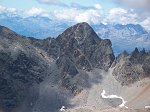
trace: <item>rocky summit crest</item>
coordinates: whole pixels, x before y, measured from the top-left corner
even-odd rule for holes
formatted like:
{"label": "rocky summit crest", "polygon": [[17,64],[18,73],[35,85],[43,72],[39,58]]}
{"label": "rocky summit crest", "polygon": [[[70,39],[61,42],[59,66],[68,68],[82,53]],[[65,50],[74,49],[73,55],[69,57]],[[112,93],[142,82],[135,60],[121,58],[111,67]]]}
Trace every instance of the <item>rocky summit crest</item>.
{"label": "rocky summit crest", "polygon": [[63,41],[73,39],[79,43],[77,44],[81,44],[87,41],[89,41],[89,42],[94,44],[95,43],[100,40],[101,40],[90,25],[88,23],[84,22],[83,23],[79,23],[67,29],[60,35],[59,35],[57,39],[61,41]]}

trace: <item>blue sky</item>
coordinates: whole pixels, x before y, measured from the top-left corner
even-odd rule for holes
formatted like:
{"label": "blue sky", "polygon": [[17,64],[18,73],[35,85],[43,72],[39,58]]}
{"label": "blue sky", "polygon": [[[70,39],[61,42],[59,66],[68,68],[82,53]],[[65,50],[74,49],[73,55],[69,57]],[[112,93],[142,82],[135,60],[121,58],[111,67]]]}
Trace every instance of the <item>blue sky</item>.
{"label": "blue sky", "polygon": [[[39,0],[2,0],[1,3],[3,6],[8,7],[13,7],[17,9],[20,9],[27,10],[33,7],[33,6],[44,8],[48,10],[52,10],[51,11],[55,8],[59,8],[59,6],[53,5],[42,4],[37,1]],[[72,3],[77,3],[84,6],[91,6],[95,4],[99,4],[98,3],[102,5],[104,8],[109,9],[115,7],[116,7],[117,3],[116,5],[114,1],[113,3],[113,0],[63,0],[60,2],[64,2],[62,3],[69,5]]]}
{"label": "blue sky", "polygon": [[[42,4],[35,0],[11,0],[11,3],[10,0],[2,0],[1,3],[2,5],[8,7],[12,7],[20,9],[28,9],[34,6],[46,8],[48,9],[49,7],[51,10],[51,7],[45,4]],[[67,4],[68,5],[69,5],[73,2],[75,2],[82,5],[87,6],[91,6],[93,4],[99,3],[106,7],[106,8],[110,8],[114,6],[115,5],[112,0],[63,0],[63,3]],[[55,5],[54,7],[56,7]]]}
{"label": "blue sky", "polygon": [[146,29],[150,30],[150,14],[149,9],[150,11],[149,3],[150,5],[150,0],[0,0],[0,13],[6,13],[10,15],[18,15],[23,17],[36,16],[44,16],[48,17],[57,21],[76,22],[74,23],[83,22],[87,22],[91,24],[96,24],[103,23],[107,24],[110,23],[114,23],[127,24],[131,23],[136,24],[140,24],[146,28]]}

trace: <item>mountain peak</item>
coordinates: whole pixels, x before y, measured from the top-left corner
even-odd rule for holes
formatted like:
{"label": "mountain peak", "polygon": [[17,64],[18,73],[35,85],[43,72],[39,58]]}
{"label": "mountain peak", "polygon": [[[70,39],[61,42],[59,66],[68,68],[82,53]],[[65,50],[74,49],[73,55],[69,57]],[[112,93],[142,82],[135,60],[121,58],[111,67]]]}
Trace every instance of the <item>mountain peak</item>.
{"label": "mountain peak", "polygon": [[92,40],[90,41],[95,42],[101,40],[90,25],[88,23],[84,22],[80,23],[79,23],[75,25],[70,27],[66,30],[60,35],[58,36],[58,40],[61,39],[69,40],[71,39],[75,39],[78,43],[82,44],[84,42],[88,40]]}
{"label": "mountain peak", "polygon": [[90,28],[90,25],[86,22],[83,22],[75,24],[78,26],[78,25],[89,26]]}
{"label": "mountain peak", "polygon": [[60,35],[56,39],[57,42],[59,43],[61,50],[63,56],[66,55],[65,57],[74,57],[70,60],[73,60],[76,64],[77,67],[81,69],[91,70],[92,68],[97,67],[103,69],[107,71],[114,59],[114,55],[112,50],[111,48],[111,44],[110,40],[106,39],[104,40],[99,38],[98,36],[93,29],[88,23],[82,22],[83,23],[79,23],[71,27],[66,30]]}
{"label": "mountain peak", "polygon": [[85,27],[90,28],[92,27],[88,24],[90,23],[84,22],[80,22],[82,23],[78,23],[70,27],[76,28],[79,27]]}

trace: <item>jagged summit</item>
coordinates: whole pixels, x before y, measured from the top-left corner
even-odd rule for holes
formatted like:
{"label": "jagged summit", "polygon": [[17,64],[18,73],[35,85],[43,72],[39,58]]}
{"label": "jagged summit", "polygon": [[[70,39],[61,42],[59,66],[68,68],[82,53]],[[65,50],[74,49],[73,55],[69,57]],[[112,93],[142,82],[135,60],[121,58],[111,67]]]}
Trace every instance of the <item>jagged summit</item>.
{"label": "jagged summit", "polygon": [[142,79],[146,77],[149,77],[150,75],[150,52],[146,52],[145,49],[144,49],[140,51],[139,52],[138,48],[134,48],[136,49],[130,54],[129,55],[126,51],[124,54],[124,52],[118,56],[114,62],[115,66],[113,64],[114,69],[113,74],[118,81],[122,83],[122,85],[126,85],[133,84],[133,83]]}
{"label": "jagged summit", "polygon": [[91,69],[95,67],[106,69],[107,71],[114,59],[114,55],[111,46],[111,41],[107,39],[104,40],[100,39],[93,29],[88,23],[84,22],[81,23],[79,23],[71,27],[66,30],[60,35],[56,38],[56,39],[61,47],[61,53],[67,55],[71,56],[69,57],[74,57],[75,61],[77,67],[82,68]]}
{"label": "jagged summit", "polygon": [[[75,33],[75,36],[77,36],[77,34],[76,33],[87,33],[87,31],[91,32],[95,32],[91,26],[87,23],[86,22],[83,22],[76,24],[66,29],[63,33],[63,34],[68,33]],[[95,35],[97,35],[96,32]],[[84,32],[84,31],[85,31],[86,32]]]}
{"label": "jagged summit", "polygon": [[88,23],[84,22],[80,23],[79,23],[71,27],[66,30],[60,35],[58,36],[58,40],[69,40],[74,38],[77,42],[81,44],[87,40],[87,39],[91,41],[91,42],[95,42],[101,40],[90,25]]}

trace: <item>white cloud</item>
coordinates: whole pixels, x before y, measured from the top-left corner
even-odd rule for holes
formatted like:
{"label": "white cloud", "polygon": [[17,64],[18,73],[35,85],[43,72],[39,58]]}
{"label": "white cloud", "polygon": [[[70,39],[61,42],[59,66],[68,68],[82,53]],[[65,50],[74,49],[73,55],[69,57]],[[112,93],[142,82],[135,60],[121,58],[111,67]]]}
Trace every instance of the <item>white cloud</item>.
{"label": "white cloud", "polygon": [[150,8],[149,6],[150,4],[150,0],[118,0],[121,2],[124,4],[125,4],[132,7],[139,8],[144,8],[145,9]]}
{"label": "white cloud", "polygon": [[8,8],[1,6],[0,7],[0,13],[5,13],[16,14],[17,13],[17,9],[13,8]]}
{"label": "white cloud", "polygon": [[26,15],[29,16],[49,16],[49,13],[45,10],[41,8],[33,7],[28,11],[27,10]]}
{"label": "white cloud", "polygon": [[143,22],[142,20],[141,24],[142,25],[147,29],[150,31],[150,17],[146,18]]}
{"label": "white cloud", "polygon": [[12,13],[16,13],[17,11],[17,9],[13,8],[7,8],[7,10],[6,8],[7,12]]}
{"label": "white cloud", "polygon": [[11,17],[15,16],[19,16],[24,18],[25,17],[35,16],[39,16],[50,17],[50,12],[48,12],[48,11],[41,8],[33,7],[30,9],[26,11],[15,9],[17,8],[8,8],[1,6],[0,7],[0,13],[3,14],[4,13],[8,15],[6,16],[13,16]]}
{"label": "white cloud", "polygon": [[101,8],[102,10],[102,6],[99,4],[95,4],[95,8],[100,10]]}
{"label": "white cloud", "polygon": [[[107,13],[106,11],[104,12],[100,4],[97,4],[92,7],[87,7],[77,6],[77,4],[74,4],[75,7],[69,8],[63,9],[65,10],[60,10],[54,11],[53,16],[57,19],[55,20],[74,22],[76,23],[81,22],[87,22],[91,24],[106,23],[112,23],[129,24],[138,24],[143,23],[141,24],[147,28],[150,26],[148,23],[148,22],[150,22],[143,17],[142,19],[140,15],[133,9],[126,9],[118,7],[119,8],[114,8],[110,9]],[[144,20],[146,21],[143,21]],[[146,24],[148,25],[145,25]]]}
{"label": "white cloud", "polygon": [[76,3],[72,3],[71,5],[72,6],[63,10],[59,10],[55,11],[54,12],[53,14],[56,19],[64,21],[64,20],[67,21],[76,22],[74,23],[83,22],[87,22],[92,24],[96,24],[101,22],[102,14],[101,16],[102,6],[100,4],[96,4],[93,6],[87,7],[89,6],[82,6]]}
{"label": "white cloud", "polygon": [[77,22],[87,22],[93,24],[95,24],[100,23],[101,15],[100,11],[101,13],[100,7],[101,9],[100,5],[96,5],[98,6],[96,8],[90,7],[92,8],[89,8],[85,9],[87,8],[82,9],[81,7],[81,9],[77,8],[72,8],[66,9],[59,11],[61,10],[57,11],[54,11],[54,17],[55,17],[60,20],[63,20]]}
{"label": "white cloud", "polygon": [[120,8],[114,8],[110,10],[109,13],[109,14],[114,15],[120,15],[128,13],[127,12],[127,10]]}
{"label": "white cloud", "polygon": [[67,9],[54,11],[54,13],[53,14],[56,19],[61,20],[66,20],[73,21],[75,16],[79,14],[78,13],[77,9],[73,8],[71,9]]}
{"label": "white cloud", "polygon": [[112,0],[117,2],[114,2],[119,5],[117,6],[123,7],[127,9],[132,9],[134,13],[136,13],[138,17],[138,18],[137,22],[140,23],[146,19],[148,17],[150,17],[150,0]]}
{"label": "white cloud", "polygon": [[[31,9],[26,11],[20,10],[13,8],[8,8],[1,6],[0,7],[0,12],[1,14],[4,13],[10,16],[17,15],[18,15],[21,17],[40,16],[48,17],[55,20],[56,21],[62,21],[78,23],[79,22],[87,22],[91,24],[106,23],[115,23],[126,24],[131,23],[136,24],[140,24],[146,28],[146,29],[150,30],[150,16],[148,12],[138,13],[134,8],[128,9],[123,8],[119,7],[117,8],[113,8],[108,11],[104,10],[100,4],[96,4],[92,6],[83,6],[79,4],[76,3],[72,3],[69,7],[66,7],[61,10],[59,8],[57,11],[57,9],[51,12],[48,11],[44,9],[36,7],[32,7]],[[45,2],[50,3],[50,1],[54,3],[56,3],[60,1],[44,0],[39,0]]]}
{"label": "white cloud", "polygon": [[0,6],[0,13],[4,12],[5,8],[6,7]]}
{"label": "white cloud", "polygon": [[105,20],[106,23],[119,23],[124,24],[133,23],[137,23],[138,21],[137,22],[138,17],[136,13],[133,12],[133,10],[129,11],[131,10],[126,10],[122,8],[114,8],[110,10]]}
{"label": "white cloud", "polygon": [[100,19],[101,21],[101,16],[99,12],[100,11],[94,10],[90,10],[83,12],[76,16],[75,19],[76,22],[86,22],[96,24],[101,22]]}

